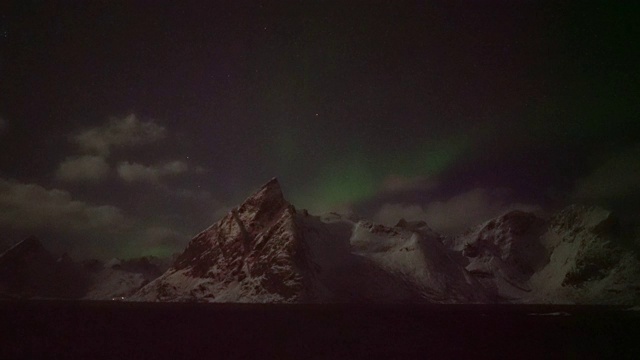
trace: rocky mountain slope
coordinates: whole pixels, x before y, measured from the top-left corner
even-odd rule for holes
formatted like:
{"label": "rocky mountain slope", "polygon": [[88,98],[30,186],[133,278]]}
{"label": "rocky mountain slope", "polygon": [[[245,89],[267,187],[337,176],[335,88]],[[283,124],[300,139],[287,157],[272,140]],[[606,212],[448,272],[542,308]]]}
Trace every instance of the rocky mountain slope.
{"label": "rocky mountain slope", "polygon": [[305,276],[306,267],[303,245],[300,241],[295,209],[285,201],[276,180],[272,180],[236,209],[232,211],[217,223],[194,237],[185,250],[166,273],[143,288],[136,295],[137,299],[155,301],[180,300],[282,302],[298,302],[304,299],[305,289],[308,285]]}
{"label": "rocky mountain slope", "polygon": [[636,254],[616,244],[613,229],[615,221],[609,212],[596,208],[571,206],[547,221],[532,214],[514,211],[485,223],[460,236],[445,238],[432,231],[425,223],[400,221],[395,227],[387,227],[364,220],[332,213],[315,217],[304,211],[298,211],[285,200],[277,180],[273,178],[257,192],[215,224],[194,237],[170,269],[129,298],[142,301],[273,302],[417,302],[462,303],[508,302],[513,303],[582,303],[635,304],[640,298],[640,268]]}

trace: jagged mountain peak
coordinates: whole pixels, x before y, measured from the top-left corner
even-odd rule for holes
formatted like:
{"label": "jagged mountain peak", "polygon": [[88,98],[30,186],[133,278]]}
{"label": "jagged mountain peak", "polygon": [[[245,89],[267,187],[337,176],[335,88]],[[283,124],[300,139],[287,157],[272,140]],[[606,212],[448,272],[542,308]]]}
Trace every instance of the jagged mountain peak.
{"label": "jagged mountain peak", "polygon": [[275,202],[284,201],[284,198],[281,187],[277,178],[274,177],[266,183],[259,188],[255,193],[251,195],[246,199],[244,203],[252,203],[250,204],[277,201]]}
{"label": "jagged mountain peak", "polygon": [[[285,200],[277,179],[273,178],[236,208],[232,209],[228,214],[213,225],[193,238],[183,253],[179,255],[172,267],[160,277],[139,292],[139,299],[174,299],[217,301],[237,301],[248,298],[258,301],[287,301],[298,298],[303,286],[297,264],[300,251],[300,238],[296,224],[296,212],[294,207]],[[186,278],[194,280],[188,282],[182,281]]]}
{"label": "jagged mountain peak", "polygon": [[274,177],[260,188],[257,192],[250,196],[239,206],[231,211],[224,220],[228,222],[237,222],[236,218],[243,223],[258,226],[263,226],[273,218],[279,214],[285,208],[290,208],[294,210],[292,205],[286,201],[283,194],[278,180]]}
{"label": "jagged mountain peak", "polygon": [[277,177],[273,177],[263,185],[261,187],[256,194],[259,194],[265,191],[277,191],[281,194],[282,194],[280,185],[278,180]]}

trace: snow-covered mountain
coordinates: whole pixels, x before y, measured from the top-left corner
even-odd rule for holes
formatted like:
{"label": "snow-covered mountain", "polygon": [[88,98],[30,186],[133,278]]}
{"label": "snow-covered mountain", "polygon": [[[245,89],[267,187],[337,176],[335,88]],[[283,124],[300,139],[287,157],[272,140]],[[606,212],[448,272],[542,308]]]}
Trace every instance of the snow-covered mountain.
{"label": "snow-covered mountain", "polygon": [[617,222],[611,212],[600,208],[573,205],[560,212],[551,219],[548,229],[539,240],[548,253],[548,263],[531,277],[532,296],[526,300],[530,302],[544,302],[603,304],[640,304],[640,264],[637,253],[631,251],[620,245],[616,233]]}
{"label": "snow-covered mountain", "polygon": [[332,213],[315,217],[304,210],[298,211],[285,200],[277,180],[273,179],[219,221],[193,238],[185,250],[165,273],[142,288],[129,299],[143,301],[272,302],[405,302],[472,303],[499,302],[526,303],[608,303],[635,304],[640,298],[640,267],[636,254],[616,244],[611,229],[615,222],[610,213],[602,209],[571,206],[547,221],[529,213],[514,211],[482,224],[460,236],[445,238],[432,231],[426,223],[401,221],[394,227],[387,227],[364,220]]}
{"label": "snow-covered mountain", "polygon": [[529,278],[543,267],[548,261],[548,255],[546,250],[539,240],[547,226],[546,222],[532,214],[520,211],[512,211],[480,225],[464,234],[453,238],[444,239],[444,243],[458,255],[459,264],[486,288],[503,300],[515,300],[527,297],[532,291],[528,283]]}
{"label": "snow-covered mountain", "polygon": [[256,193],[218,222],[195,237],[167,272],[140,290],[133,298],[150,301],[278,302],[415,301],[430,299],[441,301],[477,301],[489,299],[484,293],[475,291],[479,287],[476,281],[453,261],[442,244],[429,231],[415,231],[399,228],[388,228],[368,222],[345,218],[336,214],[323,217],[314,217],[305,212],[298,212],[284,198],[277,180],[273,178]]}
{"label": "snow-covered mountain", "polygon": [[233,210],[217,223],[194,237],[185,250],[176,260],[172,267],[159,278],[153,281],[138,292],[135,297],[142,300],[159,301],[190,300],[217,301],[294,302],[303,300],[307,285],[304,272],[308,270],[305,261],[303,245],[299,240],[295,209],[285,201],[276,180],[272,180],[244,202],[241,206]]}

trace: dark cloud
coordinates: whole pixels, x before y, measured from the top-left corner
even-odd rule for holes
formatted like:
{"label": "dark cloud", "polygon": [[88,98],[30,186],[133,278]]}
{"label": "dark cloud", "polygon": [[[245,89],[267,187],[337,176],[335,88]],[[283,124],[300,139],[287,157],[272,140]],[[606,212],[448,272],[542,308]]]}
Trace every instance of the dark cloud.
{"label": "dark cloud", "polygon": [[[184,190],[164,189],[171,196],[174,210],[179,208],[178,213],[156,213],[152,212],[153,204],[148,203],[142,204],[150,210],[132,215],[113,205],[97,205],[76,199],[69,191],[57,189],[48,189],[36,184],[26,184],[11,180],[0,179],[0,227],[3,231],[1,246],[5,247],[30,235],[38,235],[48,247],[57,252],[70,252],[74,256],[82,258],[90,257],[106,259],[114,256],[127,258],[143,255],[168,256],[182,249],[190,238],[228,212],[229,208],[214,200],[209,193]],[[185,209],[202,212],[201,217],[184,218]]]}
{"label": "dark cloud", "polygon": [[123,118],[112,118],[105,124],[101,126],[83,131],[73,136],[72,140],[79,146],[82,151],[99,154],[103,156],[107,156],[113,147],[133,146],[153,143],[166,137],[167,133],[166,129],[162,126],[152,121],[140,121],[133,113]]}
{"label": "dark cloud", "polygon": [[160,176],[158,168],[154,167],[141,165],[136,163],[123,162],[118,165],[117,170],[118,174],[120,178],[127,182],[143,182],[154,183],[158,182]]}
{"label": "dark cloud", "polygon": [[413,191],[428,191],[437,187],[438,183],[432,176],[415,176],[411,177],[396,175],[389,175],[383,180],[382,187],[382,192],[391,193]]}
{"label": "dark cloud", "polygon": [[374,216],[374,220],[389,226],[393,226],[402,218],[410,221],[421,220],[426,221],[431,228],[443,234],[456,234],[476,225],[512,210],[517,210],[539,212],[540,208],[534,205],[510,202],[503,195],[504,191],[491,191],[487,189],[477,188],[454,196],[444,201],[434,201],[424,204],[412,204],[392,203],[382,205]]}
{"label": "dark cloud", "polygon": [[161,177],[182,174],[188,171],[189,169],[188,165],[184,162],[180,161],[173,161],[157,166],[148,166],[136,163],[122,162],[117,166],[117,171],[120,178],[127,182],[135,182],[158,183]]}
{"label": "dark cloud", "polygon": [[575,201],[606,202],[615,202],[627,199],[640,199],[640,146],[637,145],[607,157],[585,177],[578,179],[574,190],[572,196]]}
{"label": "dark cloud", "polygon": [[56,179],[67,182],[74,182],[89,181],[96,182],[104,179],[109,175],[110,167],[102,156],[84,155],[85,156],[68,157],[59,165],[56,174]]}
{"label": "dark cloud", "polygon": [[169,256],[180,250],[193,235],[194,234],[186,234],[169,227],[160,225],[145,227],[136,237],[137,241],[129,246],[133,247],[130,249],[131,253],[138,254],[145,256],[149,255],[163,257]]}
{"label": "dark cloud", "polygon": [[184,173],[188,171],[189,169],[188,165],[185,162],[181,161],[173,161],[165,164],[161,167],[161,171],[163,174],[167,174],[172,175]]}
{"label": "dark cloud", "polygon": [[0,226],[4,227],[22,229],[50,229],[67,234],[71,233],[76,234],[81,233],[86,235],[94,232],[115,233],[121,232],[128,222],[119,208],[108,205],[92,205],[82,201],[75,200],[69,192],[57,189],[47,189],[36,184],[26,184],[0,178]]}

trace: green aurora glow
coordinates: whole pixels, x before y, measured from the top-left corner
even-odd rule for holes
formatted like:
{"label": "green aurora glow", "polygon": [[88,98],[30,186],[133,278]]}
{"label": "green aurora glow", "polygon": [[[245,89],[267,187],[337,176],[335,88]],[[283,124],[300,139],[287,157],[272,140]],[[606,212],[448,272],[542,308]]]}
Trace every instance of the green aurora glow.
{"label": "green aurora glow", "polygon": [[313,212],[324,212],[333,210],[342,206],[370,199],[380,193],[383,189],[383,181],[391,176],[398,176],[408,178],[421,176],[435,177],[448,169],[469,151],[471,144],[467,136],[462,136],[440,141],[426,141],[412,147],[394,149],[385,153],[381,151],[366,153],[357,148],[353,153],[329,163],[320,169],[315,175],[314,180],[301,189],[296,189],[290,196],[292,203],[303,208],[307,208]]}

